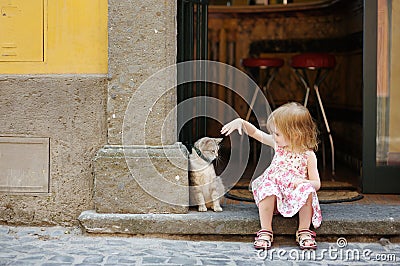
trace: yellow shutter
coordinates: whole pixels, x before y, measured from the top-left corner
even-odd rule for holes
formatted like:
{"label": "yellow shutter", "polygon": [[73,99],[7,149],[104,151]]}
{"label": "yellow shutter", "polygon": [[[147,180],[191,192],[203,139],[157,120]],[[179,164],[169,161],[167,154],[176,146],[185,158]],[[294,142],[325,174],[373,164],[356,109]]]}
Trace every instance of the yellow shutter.
{"label": "yellow shutter", "polygon": [[9,61],[32,62],[43,61],[44,55],[44,45],[43,38],[44,31],[43,27],[44,23],[43,14],[43,0],[0,0],[0,7],[1,11],[0,18],[0,61]]}

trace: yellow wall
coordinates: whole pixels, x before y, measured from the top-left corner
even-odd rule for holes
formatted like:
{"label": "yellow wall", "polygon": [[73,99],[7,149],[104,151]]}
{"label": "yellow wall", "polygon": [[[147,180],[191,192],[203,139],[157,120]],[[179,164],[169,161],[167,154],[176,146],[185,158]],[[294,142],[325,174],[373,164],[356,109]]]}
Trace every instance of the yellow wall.
{"label": "yellow wall", "polygon": [[[44,62],[0,62],[0,74],[42,74],[51,73],[55,74],[76,73],[107,73],[108,52],[108,39],[107,16],[108,13],[107,0],[43,0],[44,6],[43,14],[44,20],[44,34],[43,38],[44,42]],[[19,2],[27,1],[31,0],[24,0]],[[26,42],[30,42],[29,38]]]}

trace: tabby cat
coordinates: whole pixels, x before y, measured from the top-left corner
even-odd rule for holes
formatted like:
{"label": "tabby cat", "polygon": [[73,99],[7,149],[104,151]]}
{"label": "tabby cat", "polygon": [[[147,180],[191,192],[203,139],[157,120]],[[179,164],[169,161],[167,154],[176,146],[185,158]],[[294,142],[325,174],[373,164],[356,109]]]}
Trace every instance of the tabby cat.
{"label": "tabby cat", "polygon": [[190,192],[190,205],[198,205],[198,211],[203,212],[207,211],[207,207],[212,207],[213,210],[217,212],[221,212],[220,199],[224,194],[224,187],[220,177],[217,177],[214,167],[213,161],[218,158],[219,145],[223,138],[214,138],[204,137],[195,142],[194,146],[190,155],[189,156],[189,170]]}

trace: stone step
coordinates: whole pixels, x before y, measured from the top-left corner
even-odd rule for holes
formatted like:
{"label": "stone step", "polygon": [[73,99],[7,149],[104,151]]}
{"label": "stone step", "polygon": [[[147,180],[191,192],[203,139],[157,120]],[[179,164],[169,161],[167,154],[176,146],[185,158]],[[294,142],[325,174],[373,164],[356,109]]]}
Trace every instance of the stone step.
{"label": "stone step", "polygon": [[[254,235],[260,228],[257,206],[250,204],[226,206],[223,212],[215,212],[211,211],[205,212],[190,211],[186,214],[121,214],[99,213],[90,210],[82,212],[78,219],[85,233],[107,234],[148,235],[152,234],[167,235],[226,235]],[[321,204],[323,219],[321,227],[316,230],[318,235],[333,236],[392,236],[396,237],[400,236],[400,205],[388,205],[330,204]],[[297,227],[297,217],[287,218],[278,215],[273,218],[274,235],[293,235]]]}

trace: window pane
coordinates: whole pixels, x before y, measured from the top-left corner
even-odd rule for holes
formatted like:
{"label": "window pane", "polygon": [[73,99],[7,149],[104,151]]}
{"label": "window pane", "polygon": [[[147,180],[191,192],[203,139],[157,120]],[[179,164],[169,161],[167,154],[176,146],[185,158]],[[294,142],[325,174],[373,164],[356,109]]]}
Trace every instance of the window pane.
{"label": "window pane", "polygon": [[378,64],[377,75],[378,79],[377,98],[377,140],[376,159],[378,165],[400,165],[400,115],[398,111],[400,106],[400,70],[400,1],[386,0],[378,0]]}

